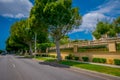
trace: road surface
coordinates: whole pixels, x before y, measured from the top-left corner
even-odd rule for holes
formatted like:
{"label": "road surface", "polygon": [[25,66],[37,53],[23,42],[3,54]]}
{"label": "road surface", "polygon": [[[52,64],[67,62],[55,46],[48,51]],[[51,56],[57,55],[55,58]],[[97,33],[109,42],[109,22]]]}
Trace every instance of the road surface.
{"label": "road surface", "polygon": [[0,56],[0,80],[120,80],[120,78],[108,76],[96,74],[93,74],[91,73],[78,70],[70,69],[69,67],[53,65],[51,64],[47,64],[43,62],[38,62],[34,60],[30,59],[27,59],[20,57],[12,55],[8,55],[4,56]]}

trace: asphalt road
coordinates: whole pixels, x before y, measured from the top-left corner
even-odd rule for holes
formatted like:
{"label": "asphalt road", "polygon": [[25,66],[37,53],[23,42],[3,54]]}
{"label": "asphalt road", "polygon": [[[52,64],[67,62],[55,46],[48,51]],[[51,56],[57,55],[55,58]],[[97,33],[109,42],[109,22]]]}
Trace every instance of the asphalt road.
{"label": "asphalt road", "polygon": [[0,56],[0,80],[120,80],[120,78],[110,76],[95,74],[96,73],[87,72],[83,70],[72,69],[68,67],[51,64],[49,64],[42,62],[38,62],[34,60],[30,59],[27,59],[16,56],[11,55],[7,55],[5,56]]}

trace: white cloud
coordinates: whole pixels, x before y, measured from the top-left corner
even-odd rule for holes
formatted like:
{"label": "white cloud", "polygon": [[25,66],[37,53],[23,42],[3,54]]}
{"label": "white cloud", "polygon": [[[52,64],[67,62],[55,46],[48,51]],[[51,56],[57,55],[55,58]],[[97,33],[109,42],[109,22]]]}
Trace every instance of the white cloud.
{"label": "white cloud", "polygon": [[0,0],[0,2],[4,3],[9,2],[7,3],[12,2],[15,0]]}
{"label": "white cloud", "polygon": [[29,0],[0,0],[0,15],[5,17],[16,18],[22,18],[30,16],[29,15],[30,10],[33,5],[32,4]]}
{"label": "white cloud", "polygon": [[94,12],[97,12],[109,15],[110,16],[114,16],[119,14],[120,16],[120,0],[108,0],[108,2],[107,3],[102,5],[97,8],[99,9]]}
{"label": "white cloud", "polygon": [[80,31],[90,32],[94,30],[96,26],[97,22],[103,20],[101,21],[106,20],[104,21],[108,20],[106,21],[111,21],[115,18],[113,17],[116,17],[116,15],[120,15],[120,0],[108,0],[106,3],[100,6],[98,6],[98,9],[94,11],[92,11],[88,13],[87,13],[82,17],[83,21],[81,25],[80,25],[78,29],[74,29],[72,32],[72,33],[75,32],[82,32]]}
{"label": "white cloud", "polygon": [[82,20],[83,20],[81,25],[80,25],[78,29],[74,29],[73,32],[83,31],[90,32],[94,30],[98,21],[109,20],[113,19],[109,17],[108,17],[103,14],[99,13],[91,12],[92,13],[88,13],[84,15]]}

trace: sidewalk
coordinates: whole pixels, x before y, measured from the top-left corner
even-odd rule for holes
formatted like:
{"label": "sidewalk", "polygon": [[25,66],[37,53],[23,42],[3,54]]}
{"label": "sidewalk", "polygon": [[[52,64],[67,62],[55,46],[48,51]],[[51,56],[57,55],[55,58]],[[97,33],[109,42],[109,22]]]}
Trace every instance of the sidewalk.
{"label": "sidewalk", "polygon": [[100,65],[105,66],[116,68],[120,68],[120,66],[116,65],[107,64],[95,63],[90,62],[90,64]]}
{"label": "sidewalk", "polygon": [[111,67],[116,68],[120,68],[120,64],[118,67],[118,65],[106,64],[98,63],[88,62],[84,62],[72,60],[71,61],[82,63],[93,64],[98,65]]}

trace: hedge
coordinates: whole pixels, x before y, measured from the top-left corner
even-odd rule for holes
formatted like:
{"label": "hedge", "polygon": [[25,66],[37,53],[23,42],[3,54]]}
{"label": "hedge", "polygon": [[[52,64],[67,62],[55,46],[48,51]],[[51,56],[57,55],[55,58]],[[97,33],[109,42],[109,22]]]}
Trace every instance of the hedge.
{"label": "hedge", "polygon": [[73,60],[74,56],[73,54],[69,54],[68,56],[65,56],[65,59],[69,60]]}
{"label": "hedge", "polygon": [[75,56],[74,59],[75,60],[79,60],[79,57]]}
{"label": "hedge", "polygon": [[120,59],[114,59],[114,64],[116,65],[120,65]]}
{"label": "hedge", "polygon": [[106,59],[104,58],[93,58],[92,62],[99,63],[106,63]]}
{"label": "hedge", "polygon": [[87,57],[82,57],[82,60],[86,62],[90,61],[89,60],[89,58]]}
{"label": "hedge", "polygon": [[72,55],[74,54],[70,54],[67,56],[65,56],[65,59],[70,60],[79,60],[79,57]]}

